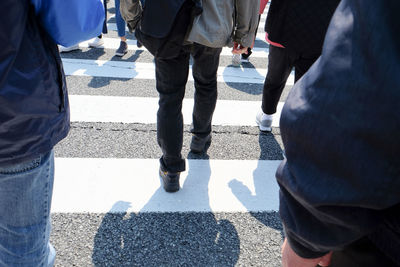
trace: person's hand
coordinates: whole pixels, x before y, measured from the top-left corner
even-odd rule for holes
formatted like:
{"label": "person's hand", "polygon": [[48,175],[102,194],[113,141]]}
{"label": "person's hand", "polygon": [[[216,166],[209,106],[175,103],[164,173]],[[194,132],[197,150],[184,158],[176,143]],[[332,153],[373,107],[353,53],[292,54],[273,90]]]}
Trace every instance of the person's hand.
{"label": "person's hand", "polygon": [[290,246],[286,238],[282,246],[282,266],[285,267],[315,267],[319,264],[321,266],[329,266],[331,260],[332,252],[330,252],[322,257],[313,259],[309,259],[303,258],[297,255]]}
{"label": "person's hand", "polygon": [[244,54],[242,53],[247,54],[248,52],[248,47],[244,47],[238,43],[236,42],[234,42],[234,44],[232,52],[234,54]]}

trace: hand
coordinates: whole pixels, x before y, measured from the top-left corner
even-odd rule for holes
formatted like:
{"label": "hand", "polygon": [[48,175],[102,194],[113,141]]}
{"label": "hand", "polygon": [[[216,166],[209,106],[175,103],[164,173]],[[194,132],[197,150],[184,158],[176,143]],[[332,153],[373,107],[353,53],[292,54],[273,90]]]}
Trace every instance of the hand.
{"label": "hand", "polygon": [[244,47],[238,43],[236,42],[234,42],[234,44],[232,52],[234,54],[244,54],[242,53],[247,54],[248,52],[248,47]]}
{"label": "hand", "polygon": [[283,243],[281,252],[282,254],[282,266],[285,267],[315,267],[319,264],[321,266],[329,266],[331,260],[332,252],[330,252],[327,254],[319,258],[311,259],[302,258],[296,254],[290,246],[286,238]]}

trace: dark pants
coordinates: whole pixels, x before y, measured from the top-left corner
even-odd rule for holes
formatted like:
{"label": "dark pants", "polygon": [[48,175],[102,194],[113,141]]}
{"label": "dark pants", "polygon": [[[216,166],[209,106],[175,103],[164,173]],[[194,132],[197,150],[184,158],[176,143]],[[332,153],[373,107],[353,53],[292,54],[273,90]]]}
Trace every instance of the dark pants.
{"label": "dark pants", "polygon": [[262,105],[262,109],[265,114],[272,114],[276,113],[276,109],[287,80],[293,68],[295,68],[295,81],[301,78],[318,58],[321,55],[317,54],[309,55],[299,54],[294,51],[287,48],[281,48],[270,45],[269,49],[268,66],[268,70],[263,89]]}
{"label": "dark pants", "polygon": [[391,267],[400,266],[394,262],[390,259],[372,243],[369,239],[365,237],[349,245],[342,250],[344,251],[335,252],[333,253],[330,267]]}
{"label": "dark pants", "polygon": [[211,122],[217,99],[217,73],[221,48],[211,48],[197,44],[182,46],[179,54],[172,58],[155,57],[156,71],[156,86],[159,93],[159,107],[157,115],[157,141],[162,150],[163,155],[160,160],[161,167],[166,171],[173,172],[180,172],[185,170],[185,162],[181,154],[183,138],[183,117],[181,112],[183,99],[185,94],[185,86],[188,78],[190,54],[193,58],[193,65],[192,69],[195,86],[193,117],[191,132],[201,137],[207,136],[211,131]]}

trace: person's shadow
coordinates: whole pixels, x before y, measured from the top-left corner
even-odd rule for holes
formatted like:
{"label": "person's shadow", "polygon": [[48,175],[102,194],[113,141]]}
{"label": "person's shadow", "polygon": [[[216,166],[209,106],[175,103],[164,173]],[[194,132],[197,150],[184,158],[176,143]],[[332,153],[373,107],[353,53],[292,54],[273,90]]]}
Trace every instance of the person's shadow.
{"label": "person's shadow", "polygon": [[278,214],[276,210],[265,211],[261,212],[252,210],[250,205],[256,203],[266,206],[271,205],[271,202],[278,202],[273,206],[278,207],[279,205],[279,198],[278,194],[274,195],[267,195],[271,192],[270,187],[279,187],[275,179],[268,179],[268,177],[274,176],[276,169],[272,169],[272,173],[266,173],[271,171],[271,169],[264,166],[268,163],[266,160],[283,160],[283,152],[272,133],[266,133],[260,132],[259,137],[259,143],[261,151],[257,167],[253,173],[253,177],[255,192],[253,195],[247,186],[237,180],[232,180],[229,185],[233,193],[237,198],[248,210],[251,215],[266,226],[280,231],[283,240],[283,227]]}
{"label": "person's shadow", "polygon": [[[240,250],[240,241],[236,230],[232,223],[227,220],[217,220],[210,210],[208,188],[211,172],[209,160],[197,160],[195,165],[193,160],[188,160],[188,174],[180,191],[173,194],[168,194],[160,187],[142,209],[140,213],[113,213],[112,210],[128,210],[130,203],[122,202],[117,202],[109,213],[105,215],[95,237],[92,261],[95,266],[234,266],[239,258]],[[177,205],[183,205],[182,210],[196,206],[198,210],[206,212],[147,212],[151,210],[170,211]]]}
{"label": "person's shadow", "polygon": [[131,73],[133,77],[131,78],[122,78],[110,77],[104,76],[106,77],[98,76],[100,77],[95,76],[92,76],[91,80],[88,84],[88,88],[89,87],[94,89],[104,87],[109,85],[112,80],[124,81],[128,81],[132,79],[138,74],[135,68],[134,64],[140,56],[144,51],[145,50],[136,50],[129,58],[123,59],[120,58],[116,56],[114,56],[110,59],[110,63],[115,62],[121,61],[124,62],[131,62],[132,64],[130,68]]}
{"label": "person's shadow", "polygon": [[[115,56],[113,56],[104,63],[101,67],[97,66],[96,60],[97,60],[106,54],[105,49],[103,48],[80,48],[79,50],[67,53],[64,53],[60,56],[63,58],[64,66],[69,72],[73,73],[82,69],[86,69],[83,74],[92,77],[88,84],[88,88],[97,89],[110,85],[112,80],[121,81],[128,81],[135,78],[138,74],[135,63],[140,57],[144,50],[142,49],[135,50],[133,54],[126,58],[122,58]],[[114,77],[116,69],[129,74],[133,78],[124,78]],[[100,69],[100,75],[95,75],[90,71],[92,67]],[[133,63],[128,65],[124,69],[119,66],[120,62]],[[71,60],[79,60],[79,62],[70,63]]]}

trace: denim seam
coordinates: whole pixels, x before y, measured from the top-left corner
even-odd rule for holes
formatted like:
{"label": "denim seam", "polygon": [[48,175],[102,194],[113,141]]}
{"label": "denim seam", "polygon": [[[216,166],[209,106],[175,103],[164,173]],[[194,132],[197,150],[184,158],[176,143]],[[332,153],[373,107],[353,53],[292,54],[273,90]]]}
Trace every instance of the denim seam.
{"label": "denim seam", "polygon": [[18,174],[26,172],[34,169],[40,166],[41,161],[41,157],[37,158],[39,159],[36,159],[30,163],[29,163],[30,165],[24,167],[24,168],[16,170],[5,170],[1,171],[0,169],[0,174],[9,175]]}
{"label": "denim seam", "polygon": [[[46,164],[46,179],[47,181],[45,185],[45,189],[44,196],[45,194],[44,209],[44,215],[45,225],[43,235],[43,242],[47,241],[46,240],[47,225],[49,218],[48,212],[49,214],[48,207],[48,201],[50,188],[49,178],[50,168],[50,164],[49,160]],[[48,251],[48,246],[47,244],[44,248],[43,255],[46,255],[47,249]],[[48,257],[51,255],[47,255],[47,257],[44,263],[45,265],[48,260]]]}

